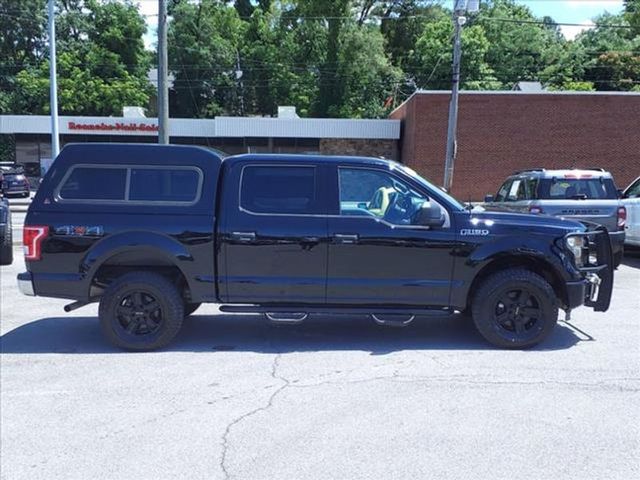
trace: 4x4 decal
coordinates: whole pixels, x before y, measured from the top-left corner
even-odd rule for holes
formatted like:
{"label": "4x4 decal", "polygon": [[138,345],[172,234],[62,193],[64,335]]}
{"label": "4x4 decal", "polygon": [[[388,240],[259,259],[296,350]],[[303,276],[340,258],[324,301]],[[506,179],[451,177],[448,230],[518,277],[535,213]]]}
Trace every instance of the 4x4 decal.
{"label": "4x4 decal", "polygon": [[101,226],[80,226],[66,225],[64,226],[57,227],[53,230],[56,235],[71,236],[89,236],[96,237],[104,235],[104,228]]}

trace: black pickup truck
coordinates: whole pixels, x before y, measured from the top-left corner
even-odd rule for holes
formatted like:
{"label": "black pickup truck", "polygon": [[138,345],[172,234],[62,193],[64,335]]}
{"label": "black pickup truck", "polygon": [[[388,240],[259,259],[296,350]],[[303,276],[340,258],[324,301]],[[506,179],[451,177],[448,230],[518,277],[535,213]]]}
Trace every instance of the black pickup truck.
{"label": "black pickup truck", "polygon": [[66,311],[99,301],[100,325],[107,338],[122,349],[147,350],[166,346],[180,330],[184,318],[204,302],[217,303],[223,312],[260,312],[272,321],[298,323],[312,313],[367,314],[380,324],[404,327],[417,317],[457,311],[470,313],[480,333],[493,345],[522,349],[536,344],[551,334],[561,308],[567,311],[584,304],[605,312],[610,302],[613,280],[611,245],[606,228],[556,218],[497,212],[472,211],[401,164],[381,159],[300,155],[241,155],[224,158],[200,147],[114,144],[78,144],[65,147],[47,174],[28,211],[24,229],[26,271],[17,277],[24,294],[73,299]]}

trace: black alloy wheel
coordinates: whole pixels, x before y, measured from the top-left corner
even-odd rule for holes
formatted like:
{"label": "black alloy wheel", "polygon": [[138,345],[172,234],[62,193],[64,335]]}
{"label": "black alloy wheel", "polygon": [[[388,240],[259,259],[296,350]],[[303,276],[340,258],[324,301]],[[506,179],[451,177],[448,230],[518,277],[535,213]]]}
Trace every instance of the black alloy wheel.
{"label": "black alloy wheel", "polygon": [[527,288],[522,288],[508,291],[501,295],[496,303],[494,313],[494,319],[498,326],[507,331],[522,336],[531,334],[535,334],[540,325],[539,321],[542,315],[540,307],[540,303],[534,292]]}
{"label": "black alloy wheel", "polygon": [[184,316],[184,307],[183,300],[178,290],[169,279],[157,273],[144,271],[127,273],[116,279],[108,286],[100,300],[99,313],[100,323],[103,333],[115,346],[128,350],[140,351],[157,349],[166,346],[177,334],[181,328]]}
{"label": "black alloy wheel", "polygon": [[157,299],[150,292],[139,290],[124,296],[116,309],[116,313],[119,324],[128,334],[135,335],[147,335],[156,333],[160,329],[163,319],[163,314],[162,309]]}
{"label": "black alloy wheel", "polygon": [[483,281],[475,293],[471,306],[473,319],[477,329],[485,339],[494,345],[505,348],[527,348],[536,345],[549,336],[557,323],[559,302],[553,288],[543,277],[529,270],[514,268],[495,273]]}

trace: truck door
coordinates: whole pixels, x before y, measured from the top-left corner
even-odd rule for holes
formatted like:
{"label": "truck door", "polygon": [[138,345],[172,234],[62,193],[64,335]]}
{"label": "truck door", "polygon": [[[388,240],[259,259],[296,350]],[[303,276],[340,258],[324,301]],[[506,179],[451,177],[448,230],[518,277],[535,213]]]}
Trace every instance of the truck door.
{"label": "truck door", "polygon": [[333,169],[335,189],[335,214],[329,216],[329,258],[327,280],[327,304],[448,306],[454,258],[455,234],[451,224],[451,215],[445,209],[445,223],[442,227],[432,228],[412,224],[415,214],[425,201],[433,201],[390,170],[344,166]]}
{"label": "truck door", "polygon": [[327,234],[326,202],[323,190],[324,167],[311,163],[284,163],[270,161],[267,165],[263,160],[259,163],[235,163],[224,181],[224,193],[221,206],[221,220],[219,276],[219,293],[222,301],[233,303],[296,303],[321,304],[325,302],[326,290]]}

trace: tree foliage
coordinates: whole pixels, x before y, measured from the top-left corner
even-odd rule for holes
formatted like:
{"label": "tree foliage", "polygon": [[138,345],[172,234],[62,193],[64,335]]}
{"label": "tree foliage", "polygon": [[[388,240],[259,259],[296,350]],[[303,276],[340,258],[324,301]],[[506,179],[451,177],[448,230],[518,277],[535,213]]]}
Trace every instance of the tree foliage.
{"label": "tree foliage", "polygon": [[[173,83],[170,93],[170,116],[209,117],[220,115],[275,115],[279,105],[294,105],[301,116],[380,117],[417,89],[450,89],[453,23],[450,2],[437,0],[169,0],[169,65]],[[593,19],[597,26],[568,41],[553,18],[535,16],[527,6],[517,0],[483,0],[480,13],[468,16],[462,35],[461,87],[467,89],[509,89],[520,80],[539,81],[552,90],[640,90],[640,0],[625,0],[622,14],[605,14]],[[136,8],[136,0],[56,0],[60,113],[92,115],[119,115],[123,105],[153,106],[155,84],[146,79],[153,60],[153,53],[144,49],[145,21]],[[46,31],[46,0],[0,0],[0,113],[48,113],[48,55]]]}
{"label": "tree foliage", "polygon": [[[138,12],[136,5],[129,0],[124,2],[89,0],[58,0],[57,5],[57,61],[59,110],[60,114],[103,115],[121,115],[123,105],[147,105],[152,89],[147,80],[150,56],[144,49],[142,36],[146,30],[145,22]],[[9,70],[2,69],[10,74],[5,77],[5,82],[15,87],[0,103],[6,103],[12,112],[30,114],[49,113],[49,74],[48,41],[45,34],[46,17],[42,14],[45,10],[45,2],[29,0],[19,4],[24,5],[31,2],[32,11],[13,10],[8,8],[9,1],[2,0],[8,12],[19,12],[12,16],[14,23],[8,34],[18,37],[25,29],[30,28],[35,39],[22,39],[24,51],[6,56],[20,69]],[[4,38],[0,49],[8,48],[7,43],[15,47],[17,40],[6,42]]]}

